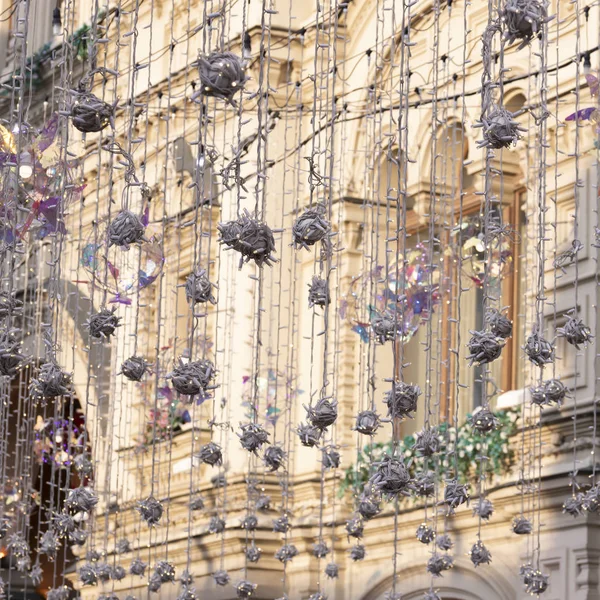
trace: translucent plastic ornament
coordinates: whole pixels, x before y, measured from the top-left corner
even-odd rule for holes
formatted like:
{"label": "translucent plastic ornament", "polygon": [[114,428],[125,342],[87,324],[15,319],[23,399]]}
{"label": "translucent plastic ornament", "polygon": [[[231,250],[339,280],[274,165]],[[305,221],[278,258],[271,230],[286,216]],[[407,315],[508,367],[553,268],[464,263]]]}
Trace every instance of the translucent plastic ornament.
{"label": "translucent plastic ornament", "polygon": [[340,316],[352,323],[352,329],[359,334],[366,344],[373,335],[371,324],[372,317],[378,314],[392,315],[397,322],[396,340],[407,342],[412,338],[420,326],[428,320],[440,301],[439,288],[439,276],[437,268],[433,266],[427,248],[419,243],[416,247],[407,251],[405,257],[399,256],[397,261],[390,265],[386,272],[384,266],[377,266],[372,270],[353,278],[347,293],[342,299],[340,305]]}
{"label": "translucent plastic ornament", "polygon": [[477,287],[483,287],[486,274],[486,263],[488,267],[488,284],[493,286],[498,284],[512,270],[512,253],[509,239],[504,235],[495,235],[495,229],[500,227],[494,218],[488,228],[488,243],[486,248],[484,215],[477,214],[463,219],[461,223],[455,226],[452,232],[455,243],[455,253],[460,257],[462,270],[465,275],[474,282]]}
{"label": "translucent plastic ornament", "polygon": [[148,241],[133,245],[127,250],[114,245],[107,249],[105,228],[97,232],[93,232],[81,252],[80,263],[90,278],[91,282],[110,296],[108,302],[112,303],[131,304],[131,296],[135,296],[137,292],[151,285],[158,277],[163,267],[165,259],[163,249],[161,235],[150,228],[146,228],[146,237]]}

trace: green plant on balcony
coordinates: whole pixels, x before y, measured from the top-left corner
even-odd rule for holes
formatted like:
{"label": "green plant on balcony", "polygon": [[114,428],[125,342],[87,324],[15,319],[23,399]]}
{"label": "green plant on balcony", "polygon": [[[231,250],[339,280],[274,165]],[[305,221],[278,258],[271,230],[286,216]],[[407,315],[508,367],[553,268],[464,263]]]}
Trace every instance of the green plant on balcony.
{"label": "green plant on balcony", "polygon": [[[429,469],[435,472],[440,482],[454,472],[456,465],[458,478],[463,482],[474,481],[482,464],[488,479],[508,474],[514,465],[516,458],[515,448],[510,443],[510,438],[516,434],[520,408],[512,408],[494,412],[500,424],[493,432],[482,434],[472,429],[468,420],[458,428],[458,436],[455,428],[445,423],[439,424],[440,452],[428,459],[418,456],[414,449],[415,437],[410,434],[397,442],[396,455],[402,456],[413,476],[423,470],[425,460],[429,461]],[[373,464],[379,461],[382,456],[392,452],[393,441],[372,443],[365,446],[357,454],[357,462],[345,469],[339,488],[339,496],[349,493],[360,494],[371,475]],[[482,461],[478,459],[483,454],[488,460]]]}

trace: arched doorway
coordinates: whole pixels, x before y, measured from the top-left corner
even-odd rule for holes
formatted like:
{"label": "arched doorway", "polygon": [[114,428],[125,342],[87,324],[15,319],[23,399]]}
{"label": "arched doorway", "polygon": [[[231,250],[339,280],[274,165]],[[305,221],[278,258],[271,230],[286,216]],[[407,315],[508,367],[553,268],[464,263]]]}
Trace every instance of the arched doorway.
{"label": "arched doorway", "polygon": [[[515,596],[515,590],[503,574],[489,565],[485,572],[476,571],[468,560],[458,557],[455,561],[455,567],[433,583],[434,589],[443,600],[513,600]],[[399,571],[397,578],[398,586],[397,591],[401,593],[403,600],[422,600],[423,594],[431,589],[431,577],[424,569],[422,563],[416,562]],[[362,600],[386,600],[387,594],[391,588],[393,579],[391,573],[384,577],[362,597]]]}

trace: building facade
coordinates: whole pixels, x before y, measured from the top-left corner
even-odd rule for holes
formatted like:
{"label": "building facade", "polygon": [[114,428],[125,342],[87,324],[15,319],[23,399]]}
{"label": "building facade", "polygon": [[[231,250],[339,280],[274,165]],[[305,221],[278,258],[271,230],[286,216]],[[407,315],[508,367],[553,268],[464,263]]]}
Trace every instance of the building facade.
{"label": "building facade", "polygon": [[[51,300],[35,296],[37,315],[47,301],[60,344],[59,363],[73,374],[73,405],[43,409],[43,417],[65,410],[83,413],[99,503],[87,526],[88,543],[65,558],[67,584],[85,599],[105,594],[153,599],[146,573],[85,587],[76,573],[93,547],[109,565],[168,560],[179,575],[187,568],[193,575],[197,598],[235,598],[235,587],[214,584],[215,570],[257,583],[256,599],[307,598],[319,588],[331,600],[383,600],[395,584],[405,600],[417,599],[433,588],[446,600],[515,600],[527,597],[518,570],[535,555],[550,581],[545,600],[592,600],[600,598],[600,541],[598,516],[590,511],[575,519],[562,511],[574,470],[583,489],[595,481],[596,347],[575,350],[557,337],[555,376],[572,391],[562,407],[531,409],[529,388],[539,376],[523,354],[524,343],[542,311],[544,335],[553,340],[573,309],[596,335],[598,168],[592,128],[564,118],[586,104],[585,71],[598,71],[599,10],[574,3],[551,2],[546,56],[537,56],[537,39],[523,49],[497,41],[494,75],[502,79],[503,102],[524,130],[518,143],[491,158],[477,145],[481,137],[482,37],[491,18],[488,3],[370,0],[318,5],[290,1],[259,3],[127,0],[101,5],[83,0],[62,2],[62,34],[51,39],[47,2],[21,2],[0,31],[5,85],[14,73],[14,34],[28,24],[31,80],[27,82],[28,121],[38,126],[74,99],[57,85],[66,69],[71,88],[91,73],[94,93],[116,108],[112,132],[82,135],[70,128],[68,147],[81,196],[64,209],[65,239],[38,242],[15,276],[22,290],[46,288]],[[426,424],[461,423],[486,401],[518,419],[503,451],[508,465],[473,488],[471,503],[450,518],[432,501],[387,503],[379,515],[365,524],[365,560],[353,562],[346,528],[361,484],[351,478],[359,450],[371,441],[353,430],[357,413],[373,405],[384,415],[385,391],[400,359],[405,380],[420,384],[425,393],[413,420],[381,426],[371,442],[382,444],[414,434]],[[510,263],[488,291],[516,324],[513,336],[491,370],[496,388],[465,360],[469,332],[484,326],[484,295],[448,250],[456,243],[456,224],[481,213],[485,198],[493,198],[494,211],[514,231],[507,244]],[[397,348],[363,341],[356,327],[382,280],[369,274],[375,265],[389,271],[398,238],[412,250],[419,244],[435,256],[439,304]],[[238,269],[239,256],[218,243],[217,225],[256,209],[275,232],[276,262],[261,269],[251,262]],[[302,445],[293,431],[305,417],[305,406],[325,389],[338,400],[338,420],[329,442],[341,449],[341,467],[324,472],[319,450]],[[198,57],[226,49],[246,60],[245,93],[229,104],[218,98],[198,99]],[[202,404],[180,405],[167,378],[181,357],[210,358],[217,370],[216,387]],[[299,213],[317,201],[325,204],[335,233],[329,258],[292,246],[291,229]],[[109,222],[123,206],[148,217],[147,242],[109,266],[113,250],[98,252]],[[238,424],[256,418],[289,455],[285,469],[272,473],[239,445]],[[414,534],[424,521],[452,537],[454,568],[434,580],[424,567],[434,551]],[[123,322],[109,342],[91,339],[85,325],[91,313],[114,306]],[[189,308],[184,284],[199,265],[207,270],[217,302]],[[313,310],[305,298],[314,275],[327,275],[332,298],[329,310]],[[141,384],[119,375],[124,360],[140,354],[153,366]],[[152,496],[162,501],[165,512],[158,526],[140,521],[139,501]],[[271,500],[251,534],[240,525],[253,501],[267,494]],[[492,563],[474,567],[468,554],[479,533],[492,554]],[[494,515],[484,525],[472,513],[482,487],[494,505]],[[223,464],[212,467],[197,457],[209,440],[223,447]],[[518,515],[531,517],[536,530],[531,536],[515,536],[511,526]],[[284,567],[274,555],[283,543],[293,543],[300,553]],[[294,527],[284,534],[273,531],[273,519],[287,513]],[[583,245],[575,261],[555,265],[576,239]],[[332,552],[323,560],[310,553],[317,540],[326,540]],[[243,551],[252,543],[263,551],[259,563],[248,563]],[[166,583],[157,595],[178,598],[181,584]],[[332,560],[340,567],[337,579],[326,580],[322,569]],[[224,532],[208,532],[215,516],[226,520]],[[154,277],[147,286],[139,283],[139,263]],[[2,101],[4,115],[16,111],[9,92]],[[29,341],[32,355],[42,359],[43,344]],[[47,576],[39,591],[56,586],[57,574]],[[119,541],[127,539],[131,547],[120,553]],[[539,228],[547,239],[540,254]],[[190,508],[201,497],[203,510]]]}

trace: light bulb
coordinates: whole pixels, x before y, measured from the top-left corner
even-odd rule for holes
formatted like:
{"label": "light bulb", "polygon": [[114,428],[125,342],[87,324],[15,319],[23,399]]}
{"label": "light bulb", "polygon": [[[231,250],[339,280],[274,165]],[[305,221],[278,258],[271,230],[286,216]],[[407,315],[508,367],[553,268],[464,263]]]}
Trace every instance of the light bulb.
{"label": "light bulb", "polygon": [[33,174],[33,167],[30,154],[27,152],[23,152],[20,156],[19,171],[19,175],[22,179],[26,180],[30,178]]}
{"label": "light bulb", "polygon": [[60,9],[57,6],[53,11],[52,24],[53,36],[60,36],[62,32],[62,25]]}

